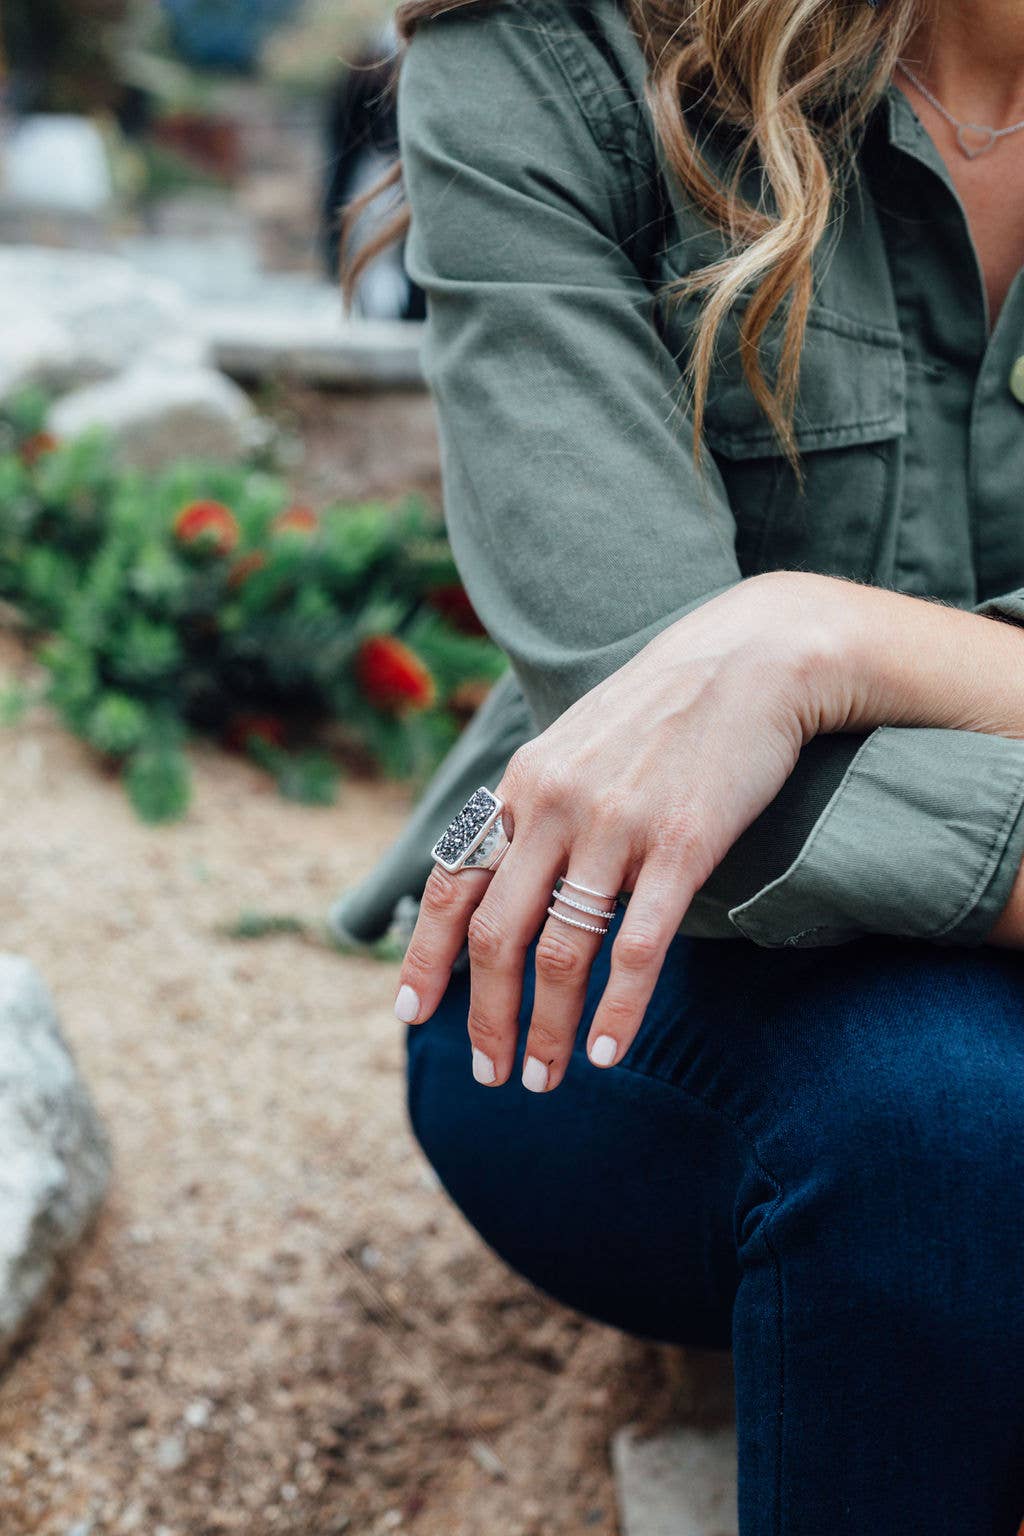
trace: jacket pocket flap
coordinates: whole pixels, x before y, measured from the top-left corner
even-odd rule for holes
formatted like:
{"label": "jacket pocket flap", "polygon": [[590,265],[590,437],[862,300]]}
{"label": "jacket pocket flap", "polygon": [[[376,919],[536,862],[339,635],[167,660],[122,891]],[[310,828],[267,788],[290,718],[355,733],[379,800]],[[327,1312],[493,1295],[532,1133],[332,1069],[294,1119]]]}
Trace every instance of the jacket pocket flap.
{"label": "jacket pocket flap", "polygon": [[[802,354],[794,428],[800,452],[877,442],[905,434],[906,428],[904,356],[899,332],[880,330],[817,306],[810,311]],[[730,460],[782,455],[783,450],[771,426],[754,397],[744,377],[738,345],[739,316],[735,313],[723,330],[710,382],[705,421],[705,437],[712,451]],[[781,343],[781,327],[771,327],[762,344],[762,355],[767,379],[773,379]]]}

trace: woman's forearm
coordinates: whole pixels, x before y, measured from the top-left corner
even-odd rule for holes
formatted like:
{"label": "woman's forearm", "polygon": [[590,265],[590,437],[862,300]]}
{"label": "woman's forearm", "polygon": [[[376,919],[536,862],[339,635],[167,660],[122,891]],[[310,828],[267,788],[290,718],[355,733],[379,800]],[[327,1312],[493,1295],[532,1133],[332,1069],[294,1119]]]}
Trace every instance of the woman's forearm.
{"label": "woman's forearm", "polygon": [[[822,717],[810,723],[810,731],[867,730],[882,724],[950,728],[1024,739],[1024,635],[1020,627],[931,601],[833,578],[799,573],[779,573],[768,577],[786,588],[787,600],[805,613],[807,626],[816,633],[825,615],[823,665],[831,671],[830,685],[814,694]],[[1022,866],[1008,902],[988,938],[991,943],[1014,948],[1024,948],[1024,870]]]}
{"label": "woman's forearm", "polygon": [[808,722],[808,733],[870,729],[883,724],[968,730],[1024,739],[1024,634],[1019,627],[930,600],[815,574],[780,572],[753,580],[773,582],[784,595],[792,619],[817,637],[809,652],[826,671],[825,685],[812,691],[820,717]]}

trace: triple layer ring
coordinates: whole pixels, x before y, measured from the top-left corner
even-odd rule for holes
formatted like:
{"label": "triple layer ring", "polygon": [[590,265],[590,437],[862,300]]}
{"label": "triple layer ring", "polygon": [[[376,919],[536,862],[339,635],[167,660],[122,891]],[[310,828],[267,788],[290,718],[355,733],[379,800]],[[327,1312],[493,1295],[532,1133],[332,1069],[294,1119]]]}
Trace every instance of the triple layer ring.
{"label": "triple layer ring", "polygon": [[[503,823],[504,802],[485,786],[480,786],[469,798],[433,846],[431,856],[436,863],[449,872],[456,873],[468,869],[495,870],[512,843]],[[586,886],[563,875],[552,892],[553,903],[547,909],[549,915],[575,929],[604,936],[608,931],[616,911],[616,896]],[[584,916],[572,916],[559,909],[556,902]],[[611,903],[610,907],[595,906],[593,901]]]}
{"label": "triple layer ring", "polygon": [[[605,921],[600,924],[572,917],[559,910],[554,904],[548,907],[547,912],[562,923],[583,931],[603,935],[608,932],[616,910],[616,896],[598,891],[571,880],[566,876],[561,876],[561,885],[554,888],[552,894],[554,901],[560,902],[574,910]],[[598,900],[612,903],[610,910],[595,906],[567,893],[563,887],[570,887],[573,891]]]}
{"label": "triple layer ring", "polygon": [[511,840],[505,830],[502,818],[504,802],[482,785],[473,793],[442,834],[431,850],[433,860],[449,872],[460,872],[465,869],[495,870],[510,845]]}

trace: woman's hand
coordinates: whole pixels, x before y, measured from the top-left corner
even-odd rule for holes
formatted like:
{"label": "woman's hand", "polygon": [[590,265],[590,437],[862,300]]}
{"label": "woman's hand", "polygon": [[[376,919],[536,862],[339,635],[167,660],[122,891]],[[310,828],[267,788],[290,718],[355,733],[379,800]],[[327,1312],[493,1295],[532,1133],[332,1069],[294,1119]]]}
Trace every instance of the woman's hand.
{"label": "woman's hand", "polygon": [[[497,870],[431,871],[403,966],[395,1012],[404,1023],[424,1022],[445,992],[453,962],[467,937],[471,967],[470,1031],[476,1080],[493,1085],[506,1081],[512,1068],[526,952],[543,921],[559,876],[597,892],[633,893],[612,949],[610,978],[590,1029],[587,1054],[599,1067],[617,1063],[637,1033],[669,945],[693,896],[737,837],[774,797],[794,767],[802,744],[820,729],[834,729],[850,710],[831,630],[825,625],[819,578],[775,573],[742,582],[663,631],[627,664],[576,702],[549,728],[515,754],[495,792],[506,804],[506,825],[515,838]],[[548,917],[536,951],[537,991],[526,1048],[524,1083],[536,1092],[555,1087],[563,1076],[581,1016],[590,968],[603,938]],[[564,904],[566,917],[596,921]],[[597,908],[612,905],[570,893]]]}
{"label": "woman's hand", "polygon": [[[1024,639],[1020,627],[920,598],[827,576],[781,571],[748,579],[679,620],[514,755],[496,790],[515,838],[496,871],[433,869],[425,888],[419,916],[403,965],[395,1013],[406,1024],[427,1020],[445,992],[453,962],[468,936],[471,971],[470,1038],[477,1081],[500,1085],[513,1067],[526,950],[544,921],[536,953],[537,987],[523,1070],[526,1087],[539,1091],[556,1086],[564,1073],[581,1015],[590,968],[603,938],[544,917],[559,876],[595,891],[633,893],[612,949],[610,978],[590,1028],[587,1054],[600,1067],[616,1063],[637,1033],[669,945],[695,893],[743,830],[779,792],[806,741],[821,731],[866,730],[880,724],[941,727],[1024,738]],[[990,941],[1024,948],[1024,875]],[[566,917],[585,915],[555,900]]]}

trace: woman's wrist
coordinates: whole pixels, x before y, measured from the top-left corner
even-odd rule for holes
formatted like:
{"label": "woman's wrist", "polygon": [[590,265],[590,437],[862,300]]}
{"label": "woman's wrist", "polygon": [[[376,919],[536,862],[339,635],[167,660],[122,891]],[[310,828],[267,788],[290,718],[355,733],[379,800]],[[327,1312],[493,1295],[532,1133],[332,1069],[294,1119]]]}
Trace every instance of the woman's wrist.
{"label": "woman's wrist", "polygon": [[780,570],[752,577],[744,584],[768,614],[767,633],[757,635],[758,650],[766,649],[798,716],[804,742],[819,734],[859,728],[857,722],[864,716],[872,664],[863,647],[858,597],[862,589],[842,580],[814,573]]}
{"label": "woman's wrist", "polygon": [[933,601],[815,573],[777,572],[753,580],[769,584],[772,598],[797,632],[795,655],[806,680],[805,692],[819,732],[870,729],[883,724],[936,727],[1024,737],[1024,637],[1019,628]]}

